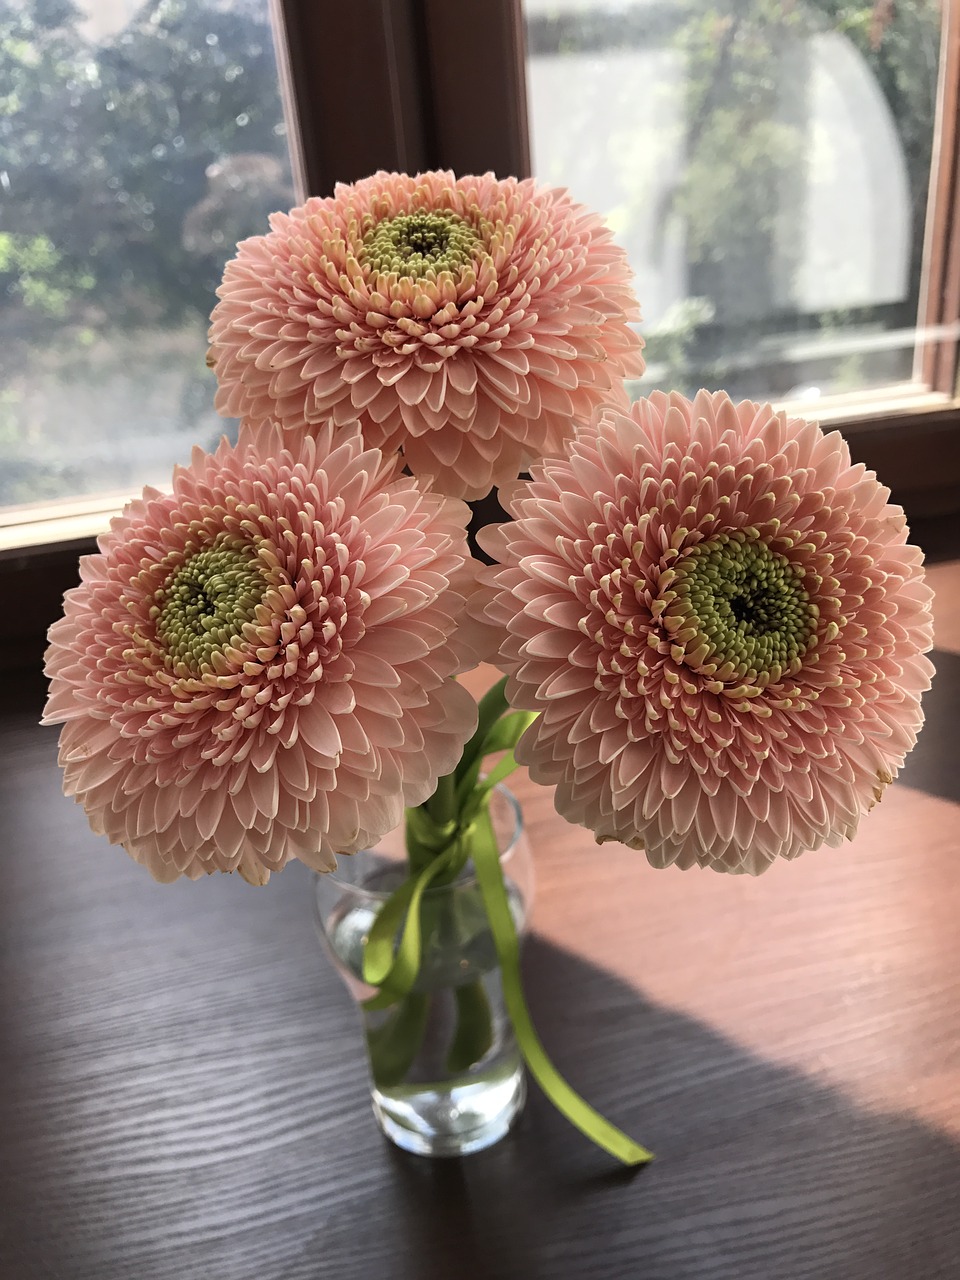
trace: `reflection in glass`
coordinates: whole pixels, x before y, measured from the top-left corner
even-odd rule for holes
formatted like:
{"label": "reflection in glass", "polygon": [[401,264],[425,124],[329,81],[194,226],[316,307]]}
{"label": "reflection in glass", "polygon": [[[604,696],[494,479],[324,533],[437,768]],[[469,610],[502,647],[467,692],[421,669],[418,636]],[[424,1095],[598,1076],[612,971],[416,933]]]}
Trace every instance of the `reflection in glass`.
{"label": "reflection in glass", "polygon": [[0,507],[72,495],[133,490],[145,482],[167,483],[173,462],[187,458],[193,443],[213,444],[225,426],[213,411],[213,379],[204,366],[206,321],[223,266],[237,240],[265,228],[267,213],[294,202],[268,11],[268,0],[162,0],[144,5],[121,0],[34,0],[27,4],[0,3]]}
{"label": "reflection in glass", "polygon": [[536,176],[571,187],[574,196],[603,211],[634,263],[648,341],[648,372],[637,389],[725,387],[735,394],[776,398],[815,397],[908,381],[913,374],[927,194],[930,178],[941,23],[940,0],[855,4],[824,0],[638,0],[559,0],[525,0],[531,132]]}

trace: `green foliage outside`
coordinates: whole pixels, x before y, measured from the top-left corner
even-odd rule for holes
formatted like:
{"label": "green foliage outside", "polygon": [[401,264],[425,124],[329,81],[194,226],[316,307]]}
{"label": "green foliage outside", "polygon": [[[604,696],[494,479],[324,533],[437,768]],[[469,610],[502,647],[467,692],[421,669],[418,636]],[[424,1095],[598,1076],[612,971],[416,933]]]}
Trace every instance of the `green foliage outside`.
{"label": "green foliage outside", "polygon": [[[203,363],[203,329],[224,264],[237,239],[264,228],[268,212],[291,204],[291,189],[266,0],[161,0],[143,5],[121,31],[92,40],[80,10],[68,0],[0,1],[0,475],[0,506],[100,485],[97,465],[86,475],[82,461],[63,462],[62,454],[91,423],[65,421],[74,392],[76,412],[113,417],[92,427],[128,440],[163,429],[161,404],[173,400],[173,417],[186,430],[208,410],[213,393]],[[146,424],[136,413],[140,397],[151,407]],[[104,387],[117,388],[104,411]]]}

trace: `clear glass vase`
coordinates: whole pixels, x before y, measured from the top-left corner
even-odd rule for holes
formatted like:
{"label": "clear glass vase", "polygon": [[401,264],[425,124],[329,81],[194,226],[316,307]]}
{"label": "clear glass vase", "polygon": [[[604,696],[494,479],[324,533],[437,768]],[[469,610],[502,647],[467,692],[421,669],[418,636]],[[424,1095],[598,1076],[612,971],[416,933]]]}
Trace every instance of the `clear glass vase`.
{"label": "clear glass vase", "polygon": [[[363,948],[368,931],[383,905],[407,875],[403,830],[398,830],[373,849],[340,859],[337,872],[317,876],[315,890],[318,924],[324,946],[359,1007],[366,1042],[374,1114],[385,1135],[402,1148],[422,1155],[451,1156],[482,1150],[506,1135],[526,1099],[523,1065],[504,1004],[500,970],[479,887],[470,861],[454,883],[425,891],[421,913],[421,965],[411,993],[384,1009],[370,1010],[364,1004],[378,993],[362,981]],[[491,797],[491,815],[517,934],[523,935],[531,903],[533,883],[532,866],[519,808],[509,791],[499,786]]]}

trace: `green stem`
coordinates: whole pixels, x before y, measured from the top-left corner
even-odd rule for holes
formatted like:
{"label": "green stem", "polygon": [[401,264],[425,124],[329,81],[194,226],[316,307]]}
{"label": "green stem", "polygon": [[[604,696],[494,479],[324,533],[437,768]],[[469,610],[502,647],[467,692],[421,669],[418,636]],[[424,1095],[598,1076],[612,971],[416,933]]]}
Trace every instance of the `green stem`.
{"label": "green stem", "polygon": [[433,796],[420,806],[406,810],[405,846],[411,875],[417,875],[432,861],[445,852],[456,837],[457,831],[457,802],[454,776],[451,774],[440,778]]}
{"label": "green stem", "polygon": [[467,743],[455,772],[455,779],[458,783],[468,774],[475,762],[478,762],[488,735],[492,727],[503,714],[510,710],[505,693],[506,677],[502,677],[483,696],[478,705],[478,727]]}
{"label": "green stem", "polygon": [[433,795],[426,803],[427,811],[437,826],[442,828],[456,819],[456,790],[454,774],[449,774],[438,779],[437,787]]}
{"label": "green stem", "polygon": [[464,1073],[488,1053],[493,1042],[492,1016],[489,1002],[481,978],[454,989],[457,1017],[454,1036],[449,1049],[446,1064],[447,1071],[452,1074]]}
{"label": "green stem", "polygon": [[430,997],[425,993],[411,992],[398,1001],[380,1027],[367,1031],[368,1049],[374,1081],[381,1089],[401,1084],[408,1074],[419,1051],[426,1027]]}

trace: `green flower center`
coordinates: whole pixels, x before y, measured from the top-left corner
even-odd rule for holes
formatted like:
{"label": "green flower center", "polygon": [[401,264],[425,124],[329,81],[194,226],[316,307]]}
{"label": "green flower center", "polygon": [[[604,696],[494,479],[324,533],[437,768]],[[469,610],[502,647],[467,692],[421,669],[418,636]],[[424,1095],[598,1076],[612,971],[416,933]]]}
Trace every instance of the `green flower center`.
{"label": "green flower center", "polygon": [[674,658],[720,680],[738,680],[762,687],[786,674],[795,674],[816,633],[819,610],[811,600],[804,570],[759,540],[739,531],[716,536],[691,548],[661,575],[659,596],[655,609],[666,629]]}
{"label": "green flower center", "polygon": [[380,274],[395,273],[398,277],[417,279],[444,271],[454,273],[475,261],[482,246],[480,238],[470,224],[452,212],[423,210],[386,219],[371,227],[363,236],[363,248],[360,255],[361,262]]}
{"label": "green flower center", "polygon": [[173,663],[182,662],[197,672],[209,663],[212,654],[236,643],[241,637],[244,624],[253,621],[256,608],[262,600],[268,584],[257,562],[255,548],[221,542],[195,553],[175,569],[155,595],[151,613],[159,640]]}

